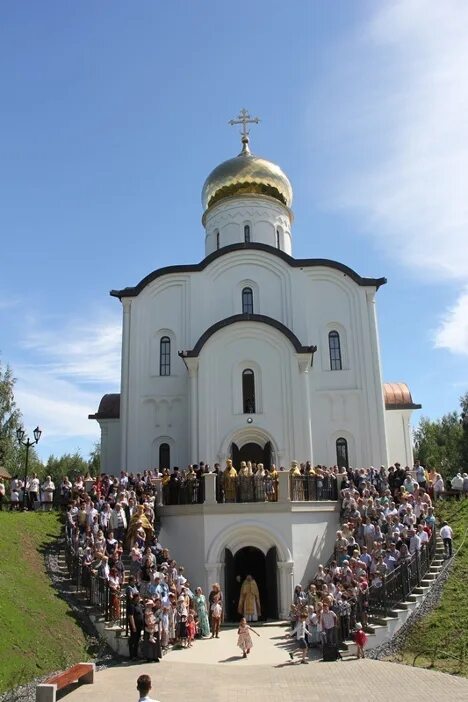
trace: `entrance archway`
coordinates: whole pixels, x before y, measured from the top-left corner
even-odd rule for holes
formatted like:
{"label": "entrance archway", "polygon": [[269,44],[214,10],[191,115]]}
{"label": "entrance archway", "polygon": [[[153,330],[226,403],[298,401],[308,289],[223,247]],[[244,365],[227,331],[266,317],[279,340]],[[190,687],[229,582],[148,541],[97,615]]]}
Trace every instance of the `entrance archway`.
{"label": "entrance archway", "polygon": [[234,467],[239,470],[242,461],[250,461],[257,464],[262,463],[267,471],[271,465],[271,457],[272,451],[271,442],[267,441],[263,448],[260,444],[253,442],[245,443],[240,449],[237,444],[233,443],[231,447],[231,455]]}
{"label": "entrance archway", "polygon": [[277,556],[276,547],[270,548],[266,555],[258,548],[251,546],[243,547],[233,555],[229,548],[225,549],[225,600],[226,620],[231,621],[238,621],[240,617],[238,608],[241,586],[247,575],[251,575],[255,580],[259,589],[261,609],[259,620],[278,619],[277,563]]}

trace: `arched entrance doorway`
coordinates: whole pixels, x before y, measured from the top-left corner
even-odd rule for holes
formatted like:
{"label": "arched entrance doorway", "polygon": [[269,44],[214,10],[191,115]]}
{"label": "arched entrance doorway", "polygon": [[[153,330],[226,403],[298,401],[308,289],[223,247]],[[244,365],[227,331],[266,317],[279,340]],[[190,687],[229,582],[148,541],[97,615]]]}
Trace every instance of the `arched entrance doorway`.
{"label": "arched entrance doorway", "polygon": [[259,589],[261,608],[261,614],[258,620],[278,619],[277,561],[277,552],[276,547],[271,547],[265,555],[259,548],[248,546],[242,548],[233,555],[229,548],[225,548],[225,612],[227,621],[237,621],[241,618],[237,611],[239,601],[241,586],[246,576],[250,574],[255,580]]}
{"label": "arched entrance doorway", "polygon": [[262,463],[265,469],[269,469],[271,465],[271,457],[272,451],[271,442],[268,441],[263,448],[257,443],[251,442],[244,444],[240,449],[236,443],[232,443],[231,450],[231,454],[234,467],[238,470],[242,461],[250,461],[253,463]]}

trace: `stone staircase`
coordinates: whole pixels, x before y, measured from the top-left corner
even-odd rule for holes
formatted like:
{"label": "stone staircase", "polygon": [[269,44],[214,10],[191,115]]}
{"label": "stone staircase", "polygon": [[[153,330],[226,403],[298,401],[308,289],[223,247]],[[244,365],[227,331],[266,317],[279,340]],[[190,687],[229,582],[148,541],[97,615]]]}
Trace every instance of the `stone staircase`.
{"label": "stone staircase", "polygon": [[[369,639],[366,649],[373,649],[390,640],[406,622],[413,611],[419,607],[442,570],[444,562],[444,550],[442,540],[437,536],[435,556],[428,571],[418,587],[414,588],[412,593],[407,597],[406,601],[399,603],[397,607],[388,611],[387,616],[379,615],[369,615],[366,629]],[[347,655],[356,656],[356,644],[351,640],[346,640],[342,645],[342,651]]]}

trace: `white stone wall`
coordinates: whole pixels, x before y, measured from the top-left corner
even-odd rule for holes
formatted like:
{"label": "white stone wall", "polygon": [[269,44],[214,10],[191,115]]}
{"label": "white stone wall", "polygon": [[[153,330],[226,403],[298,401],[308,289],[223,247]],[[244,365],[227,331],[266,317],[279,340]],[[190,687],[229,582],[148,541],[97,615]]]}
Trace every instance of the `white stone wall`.
{"label": "white stone wall", "polygon": [[119,419],[98,419],[101,431],[101,472],[110,475],[119,475],[122,468],[121,463],[121,428]]}
{"label": "white stone wall", "polygon": [[[241,442],[271,440],[280,461],[287,465],[291,459],[304,460],[311,458],[317,463],[334,464],[336,460],[335,440],[341,436],[347,439],[351,466],[387,463],[387,446],[373,289],[360,286],[341,271],[325,266],[296,269],[272,253],[245,248],[215,259],[202,272],[169,274],[152,281],[135,299],[124,299],[121,420],[122,430],[122,465],[135,472],[157,464],[159,443],[171,445],[171,464],[182,466],[199,459],[212,463],[225,457],[236,435]],[[288,338],[270,326],[249,320],[219,329],[206,343],[189,371],[177,351],[192,349],[202,334],[216,322],[242,312],[242,287],[250,286],[254,293],[254,312],[281,322],[295,334],[301,344],[319,346],[311,369]],[[241,405],[241,370],[251,367],[256,371],[258,412],[248,433]],[[329,370],[328,332],[337,329],[341,338],[343,371]],[[159,376],[159,346],[162,335],[171,339],[171,377]]]}
{"label": "white stone wall", "polygon": [[399,462],[403,467],[413,468],[413,452],[411,428],[411,420],[412,410],[386,410],[385,414],[385,418],[388,448],[388,456],[390,465]]}
{"label": "white stone wall", "polygon": [[205,242],[205,256],[217,250],[219,240],[219,248],[234,244],[245,242],[244,231],[245,224],[250,226],[250,242],[266,244],[282,250],[291,255],[292,248],[291,241],[291,217],[289,209],[273,198],[258,195],[252,196],[245,195],[227,198],[210,208],[203,217],[206,231]]}
{"label": "white stone wall", "polygon": [[223,504],[217,505],[166,507],[160,507],[162,526],[160,540],[170,548],[172,557],[185,567],[186,574],[192,586],[201,586],[207,594],[212,583],[219,582],[224,590],[224,549],[229,548],[234,555],[245,546],[258,547],[265,555],[272,546],[276,546],[278,561],[278,592],[280,618],[286,618],[291,601],[294,585],[300,583],[306,586],[314,576],[319,563],[326,562],[332,554],[336,531],[339,526],[339,513],[335,504],[288,504],[273,503],[260,505],[250,504]]}

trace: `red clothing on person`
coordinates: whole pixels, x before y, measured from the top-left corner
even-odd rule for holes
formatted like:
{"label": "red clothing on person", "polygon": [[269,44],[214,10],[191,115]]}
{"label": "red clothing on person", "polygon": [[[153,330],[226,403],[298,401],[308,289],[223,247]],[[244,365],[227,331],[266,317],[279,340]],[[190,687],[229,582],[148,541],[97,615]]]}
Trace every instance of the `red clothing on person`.
{"label": "red clothing on person", "polygon": [[355,632],[354,637],[354,642],[358,645],[362,647],[367,643],[368,637],[364,630],[360,629]]}
{"label": "red clothing on person", "polygon": [[186,628],[188,637],[193,640],[195,637],[197,628],[196,627],[196,623],[193,621],[186,623]]}

